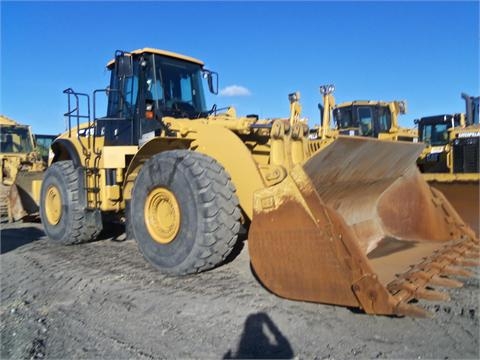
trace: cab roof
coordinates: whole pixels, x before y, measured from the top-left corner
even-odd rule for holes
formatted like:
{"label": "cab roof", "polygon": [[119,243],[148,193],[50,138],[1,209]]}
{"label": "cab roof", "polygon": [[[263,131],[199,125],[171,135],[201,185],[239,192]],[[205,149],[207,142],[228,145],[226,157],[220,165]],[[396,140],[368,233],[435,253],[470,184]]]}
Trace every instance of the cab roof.
{"label": "cab roof", "polygon": [[341,107],[346,107],[358,105],[359,106],[388,106],[390,102],[383,101],[367,100],[356,100],[354,101],[344,102],[336,105],[336,107],[340,108]]}
{"label": "cab roof", "polygon": [[14,120],[10,118],[5,115],[1,114],[3,115],[0,115],[0,125],[2,125],[9,126],[7,125],[16,126],[24,126],[18,123]]}
{"label": "cab roof", "polygon": [[[165,56],[178,59],[183,60],[201,65],[202,67],[204,64],[202,61],[195,58],[169,51],[165,50],[158,49],[152,48],[141,48],[143,49],[139,49],[129,52],[129,53],[134,55],[146,53],[156,54]],[[107,68],[111,68],[113,65],[115,61],[115,59],[111,59],[107,64]]]}

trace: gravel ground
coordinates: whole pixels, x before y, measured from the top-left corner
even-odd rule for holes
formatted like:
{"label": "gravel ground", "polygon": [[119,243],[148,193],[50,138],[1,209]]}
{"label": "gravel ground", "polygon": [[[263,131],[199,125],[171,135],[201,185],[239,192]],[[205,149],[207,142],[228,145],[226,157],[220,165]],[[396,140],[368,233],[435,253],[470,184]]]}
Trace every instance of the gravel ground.
{"label": "gravel ground", "polygon": [[46,239],[40,223],[2,223],[1,228],[1,245],[0,266],[1,276],[0,309],[1,359],[76,358],[80,359],[169,358],[284,358],[327,359],[331,358],[480,359],[479,340],[479,270],[475,269],[476,277],[466,279],[464,288],[449,290],[452,300],[444,303],[423,303],[436,315],[431,319],[400,318],[368,315],[342,307],[291,301],[276,297],[261,286],[251,273],[246,242],[230,262],[216,269],[197,275],[180,278],[164,277],[143,260],[133,241],[119,241],[123,229],[114,229],[110,237],[92,243],[66,247],[50,244]]}

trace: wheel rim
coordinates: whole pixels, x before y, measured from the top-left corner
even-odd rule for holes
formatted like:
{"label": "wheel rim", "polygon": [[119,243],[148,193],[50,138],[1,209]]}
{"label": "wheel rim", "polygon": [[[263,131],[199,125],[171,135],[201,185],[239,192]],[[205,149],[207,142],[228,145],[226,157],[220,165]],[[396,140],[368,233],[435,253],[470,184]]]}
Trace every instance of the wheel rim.
{"label": "wheel rim", "polygon": [[61,219],[62,213],[62,200],[61,195],[57,187],[52,185],[47,189],[45,203],[45,211],[48,222],[53,225],[57,225]]}
{"label": "wheel rim", "polygon": [[168,244],[174,240],[180,228],[180,209],[175,196],[172,192],[164,188],[156,188],[150,192],[146,199],[144,211],[147,230],[155,241],[161,244]]}

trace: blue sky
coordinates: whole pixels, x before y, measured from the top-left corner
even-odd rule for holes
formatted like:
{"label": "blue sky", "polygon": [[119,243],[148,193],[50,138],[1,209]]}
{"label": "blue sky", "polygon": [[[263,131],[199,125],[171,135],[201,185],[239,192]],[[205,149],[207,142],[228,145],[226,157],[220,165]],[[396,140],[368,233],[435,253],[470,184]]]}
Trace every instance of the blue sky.
{"label": "blue sky", "polygon": [[220,2],[9,2],[1,1],[1,72],[0,113],[32,126],[36,133],[61,133],[65,128],[63,114],[66,110],[66,98],[61,91],[69,86],[78,91],[89,92],[107,86],[109,77],[105,65],[116,49],[129,50],[145,47],[154,47],[186,54],[203,60],[208,68],[220,73],[220,89],[236,86],[247,90],[228,92],[231,96],[208,96],[209,106],[215,103],[220,107],[234,105],[240,115],[256,113],[263,117],[286,117],[288,113],[288,93],[300,90],[303,113],[311,125],[318,123],[319,85],[335,83],[337,102],[359,99],[392,100],[408,100],[408,113],[402,117],[401,125],[413,126],[413,119],[421,116],[465,111],[460,92],[479,96],[479,2],[467,2]]}

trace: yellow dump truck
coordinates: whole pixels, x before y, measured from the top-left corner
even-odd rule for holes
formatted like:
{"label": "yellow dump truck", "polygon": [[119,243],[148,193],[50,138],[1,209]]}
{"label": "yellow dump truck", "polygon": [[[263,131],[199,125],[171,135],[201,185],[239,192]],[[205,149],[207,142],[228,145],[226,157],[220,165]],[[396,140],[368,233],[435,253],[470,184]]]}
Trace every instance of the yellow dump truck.
{"label": "yellow dump truck", "polygon": [[440,190],[445,195],[468,224],[479,234],[480,230],[479,219],[479,207],[480,197],[479,192],[480,172],[479,167],[480,135],[479,112],[479,97],[473,97],[466,94],[461,94],[466,103],[466,113],[445,114],[424,117],[414,120],[418,127],[420,140],[426,145],[417,162],[424,177],[433,187]]}
{"label": "yellow dump truck", "polygon": [[69,130],[52,144],[53,158],[42,183],[40,212],[44,229],[51,241],[61,244],[76,244],[94,239],[102,229],[104,215],[125,216],[129,236],[135,239],[143,256],[162,273],[173,275],[191,274],[210,269],[221,264],[234,247],[242,224],[248,228],[248,247],[253,269],[263,285],[284,298],[359,307],[369,314],[426,315],[424,310],[409,303],[414,298],[445,299],[449,296],[429,288],[436,285],[459,286],[461,282],[444,277],[449,274],[470,275],[462,266],[478,252],[478,239],[441,194],[428,186],[414,163],[423,145],[401,142],[388,142],[367,138],[341,136],[319,149],[320,140],[308,140],[308,127],[300,120],[298,98],[292,94],[290,119],[260,119],[256,116],[239,117],[232,107],[220,113],[215,106],[206,108],[202,82],[206,81],[211,92],[218,93],[218,74],[206,69],[200,60],[164,50],[145,48],[129,52],[119,51],[107,65],[111,78],[109,88],[93,91],[93,101],[100,92],[108,93],[107,116],[92,119],[78,108],[83,97],[89,103],[90,95],[67,89]]}
{"label": "yellow dump truck", "polygon": [[[0,159],[1,169],[0,198],[1,207],[0,212],[2,216],[7,215],[10,221],[23,219],[24,215],[38,213],[39,190],[40,190],[41,179],[47,163],[39,152],[39,148],[32,132],[30,126],[20,124],[4,115],[0,115]],[[42,135],[42,143],[48,152],[49,147],[55,137],[48,135]]]}

